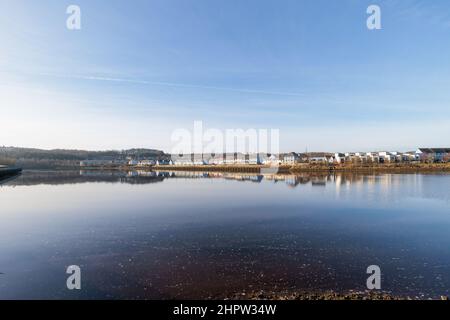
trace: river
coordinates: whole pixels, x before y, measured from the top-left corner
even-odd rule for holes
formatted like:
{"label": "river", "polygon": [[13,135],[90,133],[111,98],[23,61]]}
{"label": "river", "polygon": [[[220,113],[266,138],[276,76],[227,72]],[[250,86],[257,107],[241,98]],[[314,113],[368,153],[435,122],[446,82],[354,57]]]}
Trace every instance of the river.
{"label": "river", "polygon": [[[22,175],[0,183],[0,299],[188,299],[223,298],[260,291],[299,291],[318,292],[332,290],[336,292],[361,291],[366,289],[367,267],[375,264],[381,268],[381,290],[395,295],[416,297],[424,299],[450,294],[450,174],[380,174],[376,175],[338,174],[268,175],[168,172],[74,171],[24,171]],[[81,270],[81,290],[68,290],[66,286],[66,267],[77,264]]]}

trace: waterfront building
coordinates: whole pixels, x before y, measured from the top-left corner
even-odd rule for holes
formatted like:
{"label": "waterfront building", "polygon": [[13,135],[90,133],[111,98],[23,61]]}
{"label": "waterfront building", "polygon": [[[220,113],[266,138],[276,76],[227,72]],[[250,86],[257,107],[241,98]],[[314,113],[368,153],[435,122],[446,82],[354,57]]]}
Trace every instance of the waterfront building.
{"label": "waterfront building", "polygon": [[137,165],[140,166],[152,166],[156,164],[156,161],[151,159],[146,159],[148,160],[140,160]]}
{"label": "waterfront building", "polygon": [[410,162],[417,161],[419,160],[416,155],[415,152],[407,152],[402,154],[402,161],[405,162]]}
{"label": "waterfront building", "polygon": [[298,154],[294,152],[289,152],[291,153],[283,154],[282,157],[282,163],[288,165],[292,165],[300,161],[298,160],[300,159]]}
{"label": "waterfront building", "polygon": [[219,154],[214,153],[204,156],[206,157],[206,161],[211,165],[223,165],[225,162],[226,155],[222,153],[217,153]]}
{"label": "waterfront building", "polygon": [[391,162],[392,158],[392,156],[390,152],[384,151],[380,151],[379,153],[378,151],[379,161],[380,163]]}
{"label": "waterfront building", "polygon": [[416,158],[420,160],[421,161],[442,162],[444,161],[448,162],[449,161],[450,153],[450,148],[418,148],[416,152]]}
{"label": "waterfront building", "polygon": [[312,163],[330,163],[330,158],[333,159],[333,154],[329,153],[321,152],[315,152],[313,153],[308,153],[307,156],[309,162]]}
{"label": "waterfront building", "polygon": [[254,154],[247,154],[246,156],[245,163],[248,164],[257,165],[261,164],[261,162],[260,155],[256,153],[252,153]]}
{"label": "waterfront building", "polygon": [[262,153],[258,156],[260,157],[261,164],[266,165],[277,165],[281,164],[281,162],[280,157],[274,154],[270,154]]}
{"label": "waterfront building", "polygon": [[173,165],[173,164],[172,160],[162,159],[164,160],[157,160],[156,163],[157,166],[162,165]]}
{"label": "waterfront building", "polygon": [[345,162],[345,154],[343,153],[335,153],[334,156],[334,162],[339,164]]}

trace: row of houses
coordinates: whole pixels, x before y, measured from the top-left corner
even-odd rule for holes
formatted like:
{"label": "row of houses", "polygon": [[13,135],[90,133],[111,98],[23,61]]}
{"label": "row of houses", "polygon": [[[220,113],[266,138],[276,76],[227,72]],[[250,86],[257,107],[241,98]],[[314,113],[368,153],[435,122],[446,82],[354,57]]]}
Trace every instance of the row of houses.
{"label": "row of houses", "polygon": [[406,152],[390,151],[362,152],[333,153],[321,152],[299,153],[291,152],[277,155],[263,154],[241,154],[237,153],[231,154],[209,155],[197,155],[193,154],[186,156],[172,156],[172,163],[175,165],[210,165],[233,164],[237,165],[244,164],[269,164],[292,165],[299,163],[325,163],[332,164],[355,163],[390,163],[413,162],[450,162],[450,148],[420,148],[415,151]]}
{"label": "row of houses", "polygon": [[450,162],[450,148],[420,148],[415,151],[407,152],[390,151],[364,152],[331,153],[306,153],[302,154],[290,153],[282,158],[281,162],[286,164],[301,163],[328,163],[332,164],[353,163],[389,163],[412,162]]}
{"label": "row of houses", "polygon": [[418,157],[420,161],[444,162],[450,162],[450,148],[420,148],[415,152]]}
{"label": "row of houses", "polygon": [[204,154],[172,155],[170,159],[159,160],[155,159],[148,159],[138,160],[134,159],[118,160],[87,160],[79,162],[81,167],[108,166],[131,166],[140,167],[164,165],[252,165],[293,165],[299,163],[337,164],[350,163],[389,163],[412,162],[450,162],[450,148],[420,148],[415,151],[407,152],[388,151],[364,152],[331,153],[323,152],[298,153],[292,152],[275,155],[269,154],[248,154],[236,153],[214,154]]}
{"label": "row of houses", "polygon": [[128,165],[130,166],[143,167],[147,166],[164,165],[171,165],[173,164],[172,160],[157,160],[153,159],[135,160],[132,159],[128,161]]}
{"label": "row of houses", "polygon": [[278,158],[275,156],[264,154],[253,154],[231,153],[227,153],[223,154],[201,154],[179,155],[172,155],[171,159],[174,165],[243,165],[248,164],[253,165],[270,163],[268,162],[272,161],[277,161]]}

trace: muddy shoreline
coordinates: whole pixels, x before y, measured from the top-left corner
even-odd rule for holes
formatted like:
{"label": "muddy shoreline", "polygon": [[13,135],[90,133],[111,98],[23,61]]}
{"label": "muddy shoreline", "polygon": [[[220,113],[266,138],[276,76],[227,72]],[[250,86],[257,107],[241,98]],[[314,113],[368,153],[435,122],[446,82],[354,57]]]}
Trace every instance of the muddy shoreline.
{"label": "muddy shoreline", "polygon": [[[388,292],[378,291],[368,291],[357,291],[339,292],[329,291],[319,292],[297,291],[283,291],[279,292],[271,291],[259,291],[247,293],[246,292],[238,293],[226,298],[226,300],[251,300],[284,301],[292,301],[301,300],[306,301],[329,300],[422,300],[422,297],[412,296],[402,296],[394,295]],[[444,295],[430,300],[444,300],[449,301],[448,297]]]}

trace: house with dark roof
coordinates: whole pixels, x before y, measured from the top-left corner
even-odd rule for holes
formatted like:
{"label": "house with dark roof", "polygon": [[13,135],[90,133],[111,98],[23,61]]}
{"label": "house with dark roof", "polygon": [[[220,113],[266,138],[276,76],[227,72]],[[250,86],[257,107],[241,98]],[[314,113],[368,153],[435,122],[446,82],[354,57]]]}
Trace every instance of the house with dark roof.
{"label": "house with dark roof", "polygon": [[422,161],[431,161],[438,162],[445,161],[450,155],[450,148],[419,148],[416,152],[416,157]]}
{"label": "house with dark roof", "polygon": [[292,165],[298,162],[300,158],[298,154],[294,152],[290,152],[290,153],[281,154],[280,157],[282,159],[282,163]]}

